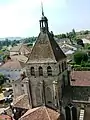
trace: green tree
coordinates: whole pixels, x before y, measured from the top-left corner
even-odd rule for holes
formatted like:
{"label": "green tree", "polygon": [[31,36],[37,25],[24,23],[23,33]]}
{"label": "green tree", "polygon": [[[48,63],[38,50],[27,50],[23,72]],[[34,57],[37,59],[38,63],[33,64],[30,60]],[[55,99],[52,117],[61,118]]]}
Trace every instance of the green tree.
{"label": "green tree", "polygon": [[75,29],[72,29],[72,32],[75,38],[76,34]]}
{"label": "green tree", "polygon": [[84,33],[85,35],[90,33],[89,32],[87,29]]}
{"label": "green tree", "polygon": [[77,64],[81,64],[82,60],[83,61],[87,62],[88,60],[88,55],[84,52],[79,51],[75,53],[74,54],[74,60],[76,63]]}
{"label": "green tree", "polygon": [[0,74],[0,85],[1,87],[4,83],[4,81],[5,83],[7,78],[3,75],[3,74]]}

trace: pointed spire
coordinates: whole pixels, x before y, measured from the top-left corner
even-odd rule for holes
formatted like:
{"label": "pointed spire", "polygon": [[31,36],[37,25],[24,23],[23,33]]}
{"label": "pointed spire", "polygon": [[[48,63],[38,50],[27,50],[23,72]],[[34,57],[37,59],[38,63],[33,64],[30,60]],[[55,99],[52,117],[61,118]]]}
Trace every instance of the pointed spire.
{"label": "pointed spire", "polygon": [[43,4],[41,1],[41,6],[42,12],[42,16],[44,16]]}

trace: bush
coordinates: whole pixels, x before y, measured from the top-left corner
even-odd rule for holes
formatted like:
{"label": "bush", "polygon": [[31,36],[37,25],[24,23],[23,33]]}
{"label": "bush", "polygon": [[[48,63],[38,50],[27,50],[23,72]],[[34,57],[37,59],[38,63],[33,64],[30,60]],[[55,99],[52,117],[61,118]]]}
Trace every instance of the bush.
{"label": "bush", "polygon": [[77,62],[75,63],[80,65],[82,61],[87,62],[88,60],[88,55],[84,52],[81,51],[74,53],[74,61]]}
{"label": "bush", "polygon": [[81,65],[79,65],[75,64],[74,67],[75,68],[81,67]]}
{"label": "bush", "polygon": [[90,67],[78,67],[73,70],[80,71],[90,71]]}
{"label": "bush", "polygon": [[86,64],[83,60],[81,63],[81,67],[85,67],[86,65]]}
{"label": "bush", "polygon": [[90,63],[86,63],[85,65],[86,67],[90,67]]}

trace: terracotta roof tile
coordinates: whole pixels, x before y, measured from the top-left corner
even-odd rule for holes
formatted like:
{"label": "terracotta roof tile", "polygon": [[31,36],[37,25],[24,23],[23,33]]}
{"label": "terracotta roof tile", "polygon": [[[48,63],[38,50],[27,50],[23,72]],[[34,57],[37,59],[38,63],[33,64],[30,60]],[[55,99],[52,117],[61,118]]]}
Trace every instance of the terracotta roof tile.
{"label": "terracotta roof tile", "polygon": [[0,69],[22,69],[24,67],[24,63],[21,62],[17,60],[10,60],[8,61],[0,67]]}
{"label": "terracotta roof tile", "polygon": [[15,100],[17,101],[14,101],[14,106],[20,108],[30,109],[29,100],[28,95],[25,94],[20,96]]}
{"label": "terracotta roof tile", "polygon": [[20,119],[21,120],[58,120],[59,116],[60,116],[58,112],[57,112],[52,109],[48,108],[44,106],[35,108],[32,109],[27,111]]}
{"label": "terracotta roof tile", "polygon": [[70,82],[71,86],[90,86],[90,71],[72,71],[70,77],[71,75],[71,79]]}
{"label": "terracotta roof tile", "polygon": [[13,55],[15,56],[11,56],[12,61],[13,60],[17,60],[21,62],[26,63],[26,62],[28,59],[26,56],[22,55]]}
{"label": "terracotta roof tile", "polygon": [[12,120],[12,118],[10,116],[6,115],[0,115],[0,120]]}

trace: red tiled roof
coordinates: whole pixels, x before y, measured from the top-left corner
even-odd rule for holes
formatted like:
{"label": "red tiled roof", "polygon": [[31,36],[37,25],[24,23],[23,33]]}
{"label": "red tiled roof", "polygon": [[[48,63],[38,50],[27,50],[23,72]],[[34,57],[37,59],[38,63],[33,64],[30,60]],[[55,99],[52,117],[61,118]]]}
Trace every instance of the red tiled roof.
{"label": "red tiled roof", "polygon": [[2,65],[0,69],[22,69],[24,67],[24,63],[21,62],[17,60],[9,60],[4,64]]}
{"label": "red tiled roof", "polygon": [[6,115],[0,115],[0,120],[12,120],[12,118],[10,116]]}
{"label": "red tiled roof", "polygon": [[60,114],[52,109],[48,108],[44,106],[41,107],[39,107],[28,110],[20,119],[21,120],[58,120],[60,115],[58,115]]}
{"label": "red tiled roof", "polygon": [[14,100],[14,106],[17,107],[21,108],[30,109],[29,100],[28,99],[28,95],[24,94],[20,96],[19,96],[15,102]]}
{"label": "red tiled roof", "polygon": [[71,86],[90,86],[90,71],[72,71],[70,76],[71,78],[70,82]]}

